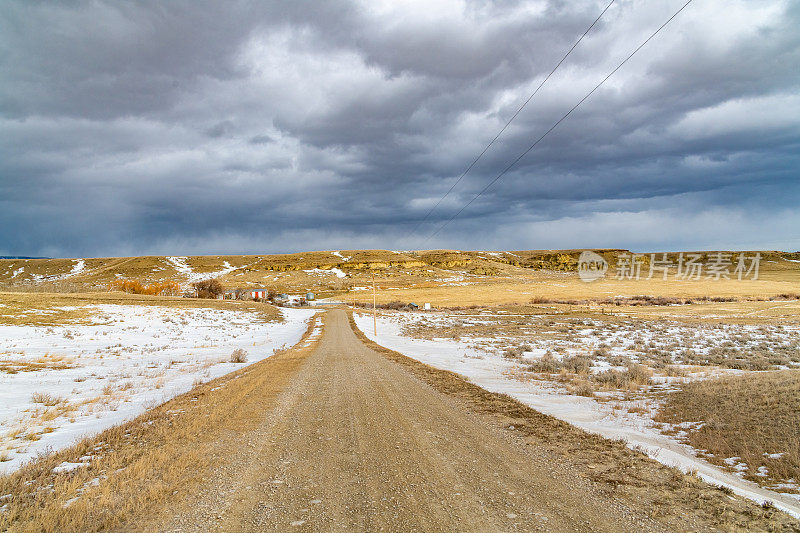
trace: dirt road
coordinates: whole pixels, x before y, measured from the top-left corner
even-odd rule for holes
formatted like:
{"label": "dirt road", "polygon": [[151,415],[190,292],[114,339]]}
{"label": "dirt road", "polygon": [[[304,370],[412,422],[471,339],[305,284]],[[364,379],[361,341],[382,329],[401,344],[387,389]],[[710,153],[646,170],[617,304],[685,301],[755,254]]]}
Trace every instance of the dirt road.
{"label": "dirt road", "polygon": [[249,443],[253,450],[215,476],[212,486],[161,529],[168,530],[254,530],[448,531],[459,530],[484,531],[530,530],[563,531],[635,531],[658,529],[653,521],[602,495],[555,460],[509,439],[502,430],[469,413],[459,403],[424,384],[400,367],[364,345],[351,330],[344,311],[330,311],[324,337],[284,393],[276,409]]}

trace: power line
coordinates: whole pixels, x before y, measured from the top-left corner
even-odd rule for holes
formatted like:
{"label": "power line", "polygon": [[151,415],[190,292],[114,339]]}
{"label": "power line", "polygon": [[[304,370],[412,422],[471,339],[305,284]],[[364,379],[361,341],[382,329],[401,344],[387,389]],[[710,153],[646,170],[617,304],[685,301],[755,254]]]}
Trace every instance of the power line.
{"label": "power line", "polygon": [[453,190],[458,184],[491,147],[519,114],[568,57],[584,38],[588,33],[597,23],[616,0],[611,0],[597,17],[543,80],[511,117],[477,157],[472,162],[447,191],[417,224],[408,235],[413,235],[421,225],[425,222],[441,203]]}
{"label": "power line", "polygon": [[426,238],[425,243],[435,236],[446,226],[456,218],[470,205],[490,188],[495,183],[500,179],[526,155],[531,151],[551,132],[611,77],[664,28],[694,0],[689,0],[670,17],[619,64],[602,80],[544,133],[537,140],[506,167],[476,195],[430,235]]}

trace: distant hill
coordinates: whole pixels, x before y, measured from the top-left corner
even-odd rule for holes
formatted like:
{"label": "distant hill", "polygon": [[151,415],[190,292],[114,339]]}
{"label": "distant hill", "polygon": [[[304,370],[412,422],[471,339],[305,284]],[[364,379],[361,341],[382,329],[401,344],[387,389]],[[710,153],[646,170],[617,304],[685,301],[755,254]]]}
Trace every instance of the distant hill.
{"label": "distant hill", "polygon": [[[202,279],[216,278],[229,288],[270,288],[283,292],[299,292],[334,293],[351,289],[364,290],[370,282],[373,272],[391,286],[406,287],[449,279],[456,284],[455,277],[466,276],[488,278],[516,278],[551,272],[561,275],[576,273],[578,258],[582,250],[557,250],[476,251],[442,250],[397,251],[385,250],[351,250],[317,251],[287,254],[196,256],[147,256],[112,258],[60,259],[24,257],[0,257],[0,289],[70,291],[105,290],[114,279],[130,279],[142,282],[175,281],[185,287]],[[800,267],[800,253],[761,251],[761,271],[797,271]],[[632,253],[623,249],[594,249],[614,268],[620,255]],[[700,251],[704,262],[714,252]],[[650,254],[644,254],[643,261],[648,264]]]}

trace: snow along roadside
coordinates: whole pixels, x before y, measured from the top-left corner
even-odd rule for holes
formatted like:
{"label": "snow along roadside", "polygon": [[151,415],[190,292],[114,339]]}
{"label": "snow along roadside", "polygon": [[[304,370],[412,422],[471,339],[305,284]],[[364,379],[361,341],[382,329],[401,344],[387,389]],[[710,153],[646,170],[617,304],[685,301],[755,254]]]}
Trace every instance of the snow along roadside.
{"label": "snow along roadside", "polygon": [[615,416],[603,411],[593,399],[572,395],[556,393],[534,383],[517,381],[503,374],[513,366],[501,358],[487,357],[485,353],[457,341],[417,339],[401,335],[403,317],[399,315],[378,317],[377,336],[373,333],[372,315],[354,312],[355,323],[368,338],[381,345],[436,368],[458,373],[477,385],[491,392],[506,394],[539,411],[609,439],[624,439],[629,447],[641,450],[650,457],[666,465],[678,468],[684,472],[694,471],[706,482],[731,488],[736,494],[760,503],[770,501],[778,508],[800,519],[800,503],[790,495],[767,490],[727,472],[695,456],[692,447],[677,442],[642,423],[640,418]]}
{"label": "snow along roadside", "polygon": [[253,313],[206,308],[180,309],[152,306],[94,305],[95,323],[90,325],[36,326],[0,326],[0,364],[13,371],[0,370],[0,474],[12,472],[42,452],[66,448],[82,439],[134,418],[146,410],[190,390],[197,381],[208,381],[246,366],[229,361],[234,348],[247,351],[247,365],[271,356],[278,350],[296,345],[306,330],[309,319],[319,311],[300,309],[280,309],[284,321],[264,323]]}

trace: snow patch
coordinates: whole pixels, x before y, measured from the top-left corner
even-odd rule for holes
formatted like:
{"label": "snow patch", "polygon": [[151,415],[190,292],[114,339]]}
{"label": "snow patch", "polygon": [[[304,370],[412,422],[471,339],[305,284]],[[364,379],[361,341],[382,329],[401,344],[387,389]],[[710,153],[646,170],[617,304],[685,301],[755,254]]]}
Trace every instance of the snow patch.
{"label": "snow patch", "polygon": [[57,473],[70,472],[82,467],[87,466],[88,463],[80,462],[72,462],[64,461],[52,469],[53,473]]}
{"label": "snow patch", "polygon": [[[22,326],[0,325],[0,362],[38,362],[43,369],[13,373],[0,372],[0,449],[9,451],[10,461],[0,462],[0,474],[11,472],[41,452],[62,449],[112,426],[134,418],[146,410],[191,389],[197,381],[207,381],[241,368],[242,364],[230,363],[230,353],[238,347],[248,351],[248,365],[272,356],[275,351],[296,345],[307,328],[307,321],[318,311],[303,309],[279,309],[284,320],[266,323],[255,313],[205,308],[181,309],[152,306],[92,305],[87,307],[94,313],[94,324],[59,326]],[[46,393],[64,413],[52,420],[42,417],[47,407],[33,393]],[[39,440],[25,439],[32,434]]]}
{"label": "snow patch", "polygon": [[310,274],[334,274],[337,278],[342,278],[346,277],[346,273],[340,269],[336,268],[326,269],[313,268],[315,269],[311,269],[303,270],[303,272]]}
{"label": "snow patch", "polygon": [[81,273],[85,270],[85,259],[76,259],[70,272],[64,274],[46,275],[32,274],[33,281],[37,283],[45,281],[55,281],[64,280],[75,276]]}
{"label": "snow patch", "polygon": [[224,261],[221,270],[215,272],[197,273],[186,263],[187,257],[170,256],[165,258],[166,262],[182,275],[186,276],[187,280],[189,284],[205,280],[217,278],[228,274],[242,267],[231,266],[228,261]]}

